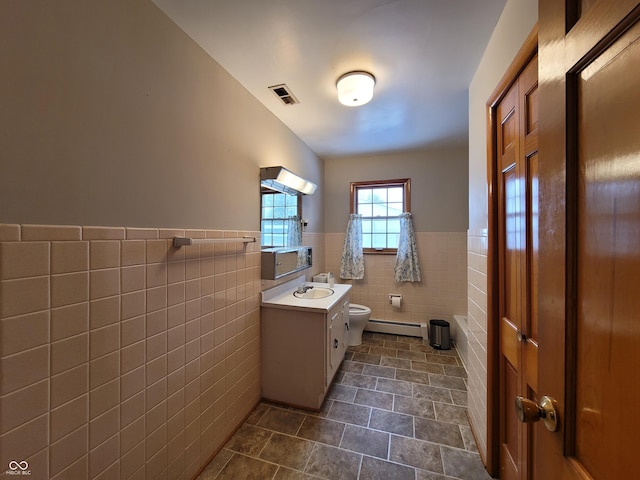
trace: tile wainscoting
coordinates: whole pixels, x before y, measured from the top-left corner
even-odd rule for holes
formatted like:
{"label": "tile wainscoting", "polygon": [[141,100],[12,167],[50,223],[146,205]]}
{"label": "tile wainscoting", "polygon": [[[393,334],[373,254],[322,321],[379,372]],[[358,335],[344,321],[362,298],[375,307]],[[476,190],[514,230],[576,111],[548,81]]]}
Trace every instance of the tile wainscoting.
{"label": "tile wainscoting", "polygon": [[[404,322],[425,323],[430,319],[439,318],[451,322],[454,314],[466,315],[467,309],[467,236],[465,232],[416,232],[419,259],[423,282],[416,283],[408,282],[398,284],[394,280],[395,255],[365,255],[365,278],[361,280],[339,280],[340,261],[343,249],[345,235],[341,233],[326,233],[325,269],[333,271],[338,282],[352,283],[351,302],[368,306],[372,311],[371,318]],[[388,299],[391,293],[403,295],[403,302],[401,308],[393,308]]]}
{"label": "tile wainscoting", "polygon": [[222,243],[173,248],[172,236],[211,237],[260,236],[257,232],[0,224],[0,464],[27,461],[33,479],[90,478],[191,479],[223,444],[260,400],[260,343],[259,339],[260,243]]}
{"label": "tile wainscoting", "polygon": [[468,410],[471,425],[474,431],[478,449],[482,458],[486,458],[487,416],[487,277],[487,252],[488,238],[486,229],[468,230],[468,360]]}

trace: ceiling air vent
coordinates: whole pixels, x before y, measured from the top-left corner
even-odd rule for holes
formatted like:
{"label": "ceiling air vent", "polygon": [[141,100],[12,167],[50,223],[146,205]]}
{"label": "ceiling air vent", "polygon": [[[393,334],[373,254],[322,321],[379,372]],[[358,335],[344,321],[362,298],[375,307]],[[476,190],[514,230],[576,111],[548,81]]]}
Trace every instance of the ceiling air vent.
{"label": "ceiling air vent", "polygon": [[286,105],[291,105],[298,104],[299,102],[292,93],[289,88],[284,84],[280,84],[278,85],[270,86],[269,89],[273,91],[276,96]]}

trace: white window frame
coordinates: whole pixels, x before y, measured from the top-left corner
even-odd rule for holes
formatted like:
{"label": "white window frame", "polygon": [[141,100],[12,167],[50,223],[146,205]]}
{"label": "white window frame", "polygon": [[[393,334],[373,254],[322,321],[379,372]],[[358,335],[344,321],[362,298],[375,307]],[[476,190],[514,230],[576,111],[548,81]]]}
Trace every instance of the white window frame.
{"label": "white window frame", "polygon": [[[260,219],[261,221],[260,226],[262,233],[262,240],[261,248],[286,247],[287,229],[288,216],[286,214],[282,217],[276,217],[272,216],[264,219],[263,215],[265,211],[264,200],[265,195],[284,195],[285,200],[291,197],[297,198],[297,215],[301,218],[302,205],[301,207],[302,201],[301,195],[292,195],[278,192],[268,189],[261,189],[260,214]],[[265,235],[264,228],[264,222],[269,222],[273,225],[276,222],[282,222],[283,230],[283,241],[275,243],[272,241],[268,243],[265,243],[265,239],[267,239],[269,235]],[[273,236],[270,237],[273,241]]]}

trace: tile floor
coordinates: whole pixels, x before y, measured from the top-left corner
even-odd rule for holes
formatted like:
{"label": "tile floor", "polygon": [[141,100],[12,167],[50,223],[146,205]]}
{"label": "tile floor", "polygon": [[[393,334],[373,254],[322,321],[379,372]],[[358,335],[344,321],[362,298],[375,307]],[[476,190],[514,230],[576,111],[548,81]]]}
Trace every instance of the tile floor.
{"label": "tile floor", "polygon": [[317,413],[261,402],[250,416],[198,478],[198,480],[440,480],[485,480],[490,478],[481,463],[466,417],[466,373],[455,349],[439,352],[419,338],[364,332],[362,346],[349,348],[321,411]]}

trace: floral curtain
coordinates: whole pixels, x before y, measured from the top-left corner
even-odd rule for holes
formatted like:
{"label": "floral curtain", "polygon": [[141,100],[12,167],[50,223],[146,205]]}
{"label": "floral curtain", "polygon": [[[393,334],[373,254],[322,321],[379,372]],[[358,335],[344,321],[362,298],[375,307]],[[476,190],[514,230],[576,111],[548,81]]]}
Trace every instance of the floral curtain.
{"label": "floral curtain", "polygon": [[396,282],[421,282],[421,276],[418,258],[416,242],[411,213],[404,213],[399,216],[400,220],[400,234],[395,267],[394,268],[394,277]]}
{"label": "floral curtain", "polygon": [[287,237],[285,245],[290,247],[302,245],[302,235],[301,220],[300,216],[295,216],[287,217]]}
{"label": "floral curtain", "polygon": [[351,214],[349,218],[345,239],[343,253],[340,266],[340,278],[345,279],[364,279],[364,259],[362,243],[362,216],[358,214]]}

